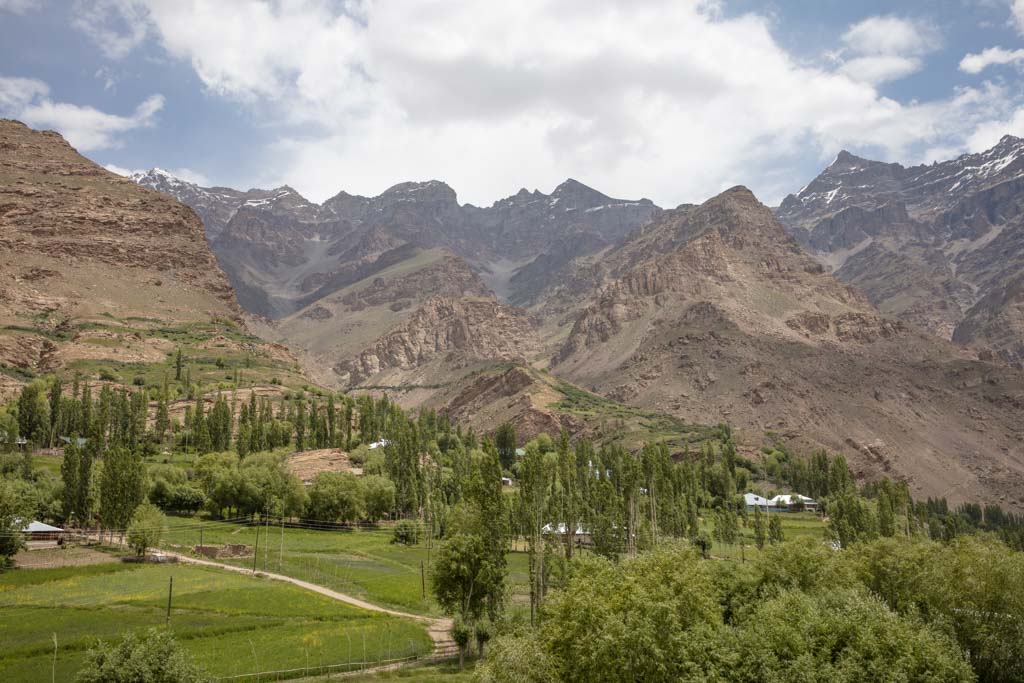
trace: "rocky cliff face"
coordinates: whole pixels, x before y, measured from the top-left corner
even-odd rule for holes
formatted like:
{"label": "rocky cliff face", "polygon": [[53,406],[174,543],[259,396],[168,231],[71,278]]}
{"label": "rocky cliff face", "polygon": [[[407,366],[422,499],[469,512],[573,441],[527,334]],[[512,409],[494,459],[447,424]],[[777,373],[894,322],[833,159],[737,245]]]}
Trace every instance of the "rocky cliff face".
{"label": "rocky cliff face", "polygon": [[425,384],[424,378],[430,376],[428,368],[436,361],[443,362],[441,374],[468,367],[475,363],[524,362],[539,351],[540,343],[530,317],[522,310],[504,305],[491,298],[450,298],[432,297],[398,327],[387,333],[353,359],[343,363],[336,369],[345,384],[357,385],[372,377],[377,381],[398,384],[411,383],[395,379],[414,376],[419,384]]}
{"label": "rocky cliff face", "polygon": [[1024,503],[1018,492],[1024,481],[1024,457],[1017,440],[1023,436],[1013,412],[1024,397],[1024,376],[971,358],[952,345],[878,312],[862,294],[832,277],[789,236],[770,211],[743,188],[734,188],[702,205],[666,212],[622,246],[605,254],[606,280],[582,310],[554,359],[554,372],[612,399],[704,423],[728,422],[748,434],[776,432],[803,446],[845,452],[861,471],[905,478],[919,491],[939,491],[958,486],[957,496],[997,499],[1014,506]]}
{"label": "rocky cliff face", "polygon": [[[398,257],[388,267],[368,269],[360,275],[358,267],[350,275],[352,281],[322,297],[312,297],[309,305],[299,311],[279,320],[261,323],[264,336],[289,345],[301,351],[308,373],[326,385],[344,387],[353,377],[347,370],[340,376],[333,369],[355,358],[382,337],[399,326],[433,297],[448,299],[481,299],[493,297],[486,285],[460,257],[445,249],[424,250],[403,246]],[[360,375],[360,382],[369,376]]]}
{"label": "rocky cliff face", "polygon": [[776,212],[791,233],[821,262],[834,270],[837,277],[862,289],[879,308],[947,339],[993,351],[1008,360],[1016,360],[1024,333],[1011,309],[1002,320],[1014,328],[998,335],[977,320],[982,310],[987,320],[999,316],[993,305],[1012,305],[1013,297],[1004,294],[1024,265],[1024,140],[1006,135],[996,146],[984,152],[926,166],[909,167],[867,160],[844,152],[802,191],[786,198]]}
{"label": "rocky cliff face", "polygon": [[60,372],[71,367],[93,370],[97,363],[136,368],[165,361],[176,345],[162,336],[160,330],[222,327],[237,330],[242,314],[230,285],[207,246],[200,218],[190,209],[167,195],[143,188],[82,158],[58,133],[34,131],[16,121],[0,120],[0,370],[15,371],[14,377],[23,379],[42,372]]}

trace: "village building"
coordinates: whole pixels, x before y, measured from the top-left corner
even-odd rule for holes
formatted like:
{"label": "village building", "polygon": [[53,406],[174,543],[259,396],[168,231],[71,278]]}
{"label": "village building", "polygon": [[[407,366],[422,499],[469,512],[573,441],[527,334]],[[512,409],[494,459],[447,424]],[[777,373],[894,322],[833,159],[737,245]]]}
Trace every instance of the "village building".
{"label": "village building", "polygon": [[744,503],[747,510],[752,511],[756,508],[771,512],[817,511],[819,506],[817,501],[809,497],[798,494],[781,494],[769,499],[753,493],[749,492],[744,494]]}
{"label": "village building", "polygon": [[[592,547],[593,544],[591,534],[581,525],[577,525],[574,541],[577,547]],[[556,535],[564,539],[567,533],[567,527],[565,523],[558,523],[556,527],[549,523],[544,526],[541,530],[544,535]]]}
{"label": "village building", "polygon": [[58,540],[64,532],[63,529],[38,521],[33,521],[21,530],[27,536],[27,540],[32,541],[49,541]]}

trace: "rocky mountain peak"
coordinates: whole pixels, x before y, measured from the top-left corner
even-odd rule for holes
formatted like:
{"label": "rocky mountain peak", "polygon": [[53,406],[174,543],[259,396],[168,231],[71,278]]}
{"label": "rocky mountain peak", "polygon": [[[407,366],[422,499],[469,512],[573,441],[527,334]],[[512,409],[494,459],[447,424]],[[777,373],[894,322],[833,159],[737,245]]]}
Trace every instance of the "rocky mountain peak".
{"label": "rocky mountain peak", "polygon": [[457,203],[457,194],[449,185],[441,181],[431,180],[423,182],[405,182],[394,185],[380,195],[380,199],[394,201],[445,201]]}
{"label": "rocky mountain peak", "polygon": [[552,193],[551,197],[560,201],[570,201],[578,205],[595,206],[600,205],[609,201],[609,197],[572,178],[569,178],[557,186]]}
{"label": "rocky mountain peak", "polygon": [[1000,140],[997,146],[1005,146],[1024,147],[1024,138],[1023,138],[1009,134],[1005,134]]}
{"label": "rocky mountain peak", "polygon": [[147,171],[134,173],[127,177],[131,180],[140,185],[166,192],[169,188],[194,190],[197,186],[176,176],[170,172],[159,167],[153,167]]}

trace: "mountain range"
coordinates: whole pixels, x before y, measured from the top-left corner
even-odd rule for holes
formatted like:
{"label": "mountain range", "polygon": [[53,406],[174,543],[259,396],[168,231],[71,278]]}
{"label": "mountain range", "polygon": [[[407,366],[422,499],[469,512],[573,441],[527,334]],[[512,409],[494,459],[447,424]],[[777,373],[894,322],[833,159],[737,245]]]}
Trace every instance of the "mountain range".
{"label": "mountain range", "polygon": [[[559,429],[637,444],[664,439],[681,458],[691,436],[722,422],[733,426],[749,458],[764,444],[844,453],[861,476],[907,479],[917,495],[940,495],[1024,507],[1024,373],[1020,366],[1020,272],[1022,142],[1009,136],[988,152],[924,167],[906,168],[842,154],[820,176],[773,211],[741,186],[700,203],[663,210],[646,199],[617,200],[570,179],[548,194],[524,189],[485,208],[462,203],[443,182],[401,183],[372,198],[340,193],[318,205],[286,186],[267,191],[200,187],[157,169],[122,180],[81,158],[57,136],[4,121],[4,188],[0,209],[11,288],[4,290],[6,362],[26,339],[54,339],[39,320],[61,318],[79,333],[108,314],[122,320],[227,319],[262,338],[263,349],[294,352],[307,378],[337,390],[387,391],[407,407],[434,406],[485,432],[510,419],[523,437]],[[75,274],[78,267],[107,268],[110,278]]]}
{"label": "mountain range", "polygon": [[785,198],[776,213],[804,248],[833,271],[837,278],[860,288],[880,310],[946,338],[997,354],[1010,362],[1024,359],[1024,289],[1021,276],[1024,271],[1024,139],[1006,135],[992,149],[939,163],[909,167],[864,159],[845,151],[804,189]]}

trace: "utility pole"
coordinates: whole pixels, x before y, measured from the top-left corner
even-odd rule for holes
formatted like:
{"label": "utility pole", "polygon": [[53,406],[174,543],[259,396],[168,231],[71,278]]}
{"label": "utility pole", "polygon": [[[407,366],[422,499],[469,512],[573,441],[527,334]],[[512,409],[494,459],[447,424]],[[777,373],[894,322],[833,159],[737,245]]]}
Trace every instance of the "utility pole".
{"label": "utility pole", "polygon": [[203,525],[201,520],[200,522],[200,548],[202,548],[203,544]]}
{"label": "utility pole", "polygon": [[425,573],[424,564],[423,560],[421,560],[421,599],[425,601]]}
{"label": "utility pole", "polygon": [[171,605],[172,601],[173,585],[173,575],[169,579],[169,587],[167,608],[166,619],[166,624],[169,628],[170,621]]}
{"label": "utility pole", "polygon": [[254,547],[253,574],[257,573],[256,572],[256,568],[258,555],[259,527],[258,522],[256,525],[256,539]]}
{"label": "utility pole", "polygon": [[282,515],[281,519],[280,528],[281,533],[280,536],[280,549],[279,554],[278,573],[281,573],[282,569],[283,551],[283,542],[284,538],[283,534],[284,528],[284,519]]}

